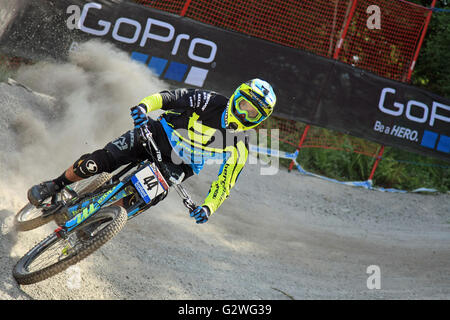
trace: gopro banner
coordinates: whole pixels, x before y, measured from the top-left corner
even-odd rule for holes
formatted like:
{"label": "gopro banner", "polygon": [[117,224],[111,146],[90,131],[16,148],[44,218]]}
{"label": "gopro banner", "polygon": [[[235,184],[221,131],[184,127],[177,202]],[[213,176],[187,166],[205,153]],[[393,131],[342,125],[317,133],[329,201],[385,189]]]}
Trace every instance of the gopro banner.
{"label": "gopro banner", "polygon": [[387,145],[400,147],[407,150],[450,160],[450,101],[439,96],[418,88],[374,75],[346,64],[337,62],[333,67],[329,80],[321,94],[320,100],[317,106],[315,122],[326,127],[371,140]]}
{"label": "gopro banner", "polygon": [[154,73],[174,87],[189,87],[210,89],[229,95],[244,81],[258,77],[272,83],[278,99],[274,115],[336,130],[377,142],[448,160],[450,153],[450,101],[415,87],[380,77],[352,66],[303,51],[207,25],[192,20],[121,0],[86,1],[78,0],[7,0],[6,4],[0,3],[0,17],[7,16],[7,21],[0,22],[0,52],[37,60],[49,58],[64,59],[77,44],[93,38],[111,42],[130,54],[131,58],[146,65]]}

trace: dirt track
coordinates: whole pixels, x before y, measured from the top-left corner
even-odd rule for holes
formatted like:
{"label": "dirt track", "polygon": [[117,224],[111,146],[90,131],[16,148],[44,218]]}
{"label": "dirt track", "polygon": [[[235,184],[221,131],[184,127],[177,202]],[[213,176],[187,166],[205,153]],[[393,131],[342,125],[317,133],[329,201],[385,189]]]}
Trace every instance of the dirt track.
{"label": "dirt track", "polygon": [[[77,60],[76,66],[37,66],[53,71],[55,75],[71,72],[71,84],[59,89],[77,93],[64,97],[65,114],[75,117],[88,101],[91,112],[100,112],[104,106],[97,101],[120,88],[124,90],[109,98],[107,107],[121,122],[115,127],[106,128],[92,141],[90,132],[99,132],[85,121],[82,128],[75,126],[82,120],[77,118],[71,122],[80,133],[76,137],[68,127],[62,141],[53,141],[51,131],[56,107],[53,100],[44,96],[27,109],[22,99],[31,99],[23,89],[2,86],[0,124],[7,123],[7,130],[0,129],[1,148],[0,165],[0,270],[0,299],[429,299],[450,299],[450,198],[448,194],[431,195],[385,193],[340,185],[282,170],[274,176],[260,175],[261,165],[247,165],[230,197],[206,225],[197,225],[187,214],[176,193],[170,194],[166,200],[145,214],[129,222],[121,233],[97,252],[69,271],[37,284],[19,287],[11,276],[11,271],[18,258],[55,228],[53,224],[29,232],[17,233],[12,226],[13,215],[25,202],[26,187],[40,180],[55,176],[81,152],[103,144],[130,126],[127,108],[136,98],[160,89],[162,85],[153,79],[152,88],[143,86],[133,91],[111,73],[102,73],[100,65],[93,71],[87,60]],[[202,201],[219,169],[219,165],[210,165],[199,176],[187,182],[187,188],[198,202]],[[369,290],[367,286],[367,266],[378,265],[381,271],[381,289]],[[23,82],[44,93],[52,94],[31,70],[25,70],[19,76]],[[88,81],[94,93],[84,87],[78,87],[75,79],[109,76],[108,82]],[[19,128],[25,128],[30,135],[21,135]],[[56,151],[64,147],[67,152],[59,155]],[[39,153],[44,145],[50,152]],[[124,73],[133,69],[124,64]],[[86,98],[80,104],[79,96]]]}
{"label": "dirt track", "polygon": [[[415,194],[390,194],[338,185],[293,173],[282,171],[275,177],[258,175],[258,166],[248,166],[240,178],[238,187],[216,215],[205,225],[198,226],[187,216],[175,192],[153,210],[129,222],[121,233],[98,252],[77,266],[82,278],[78,288],[74,274],[67,272],[35,285],[18,287],[7,271],[1,277],[0,298],[67,299],[329,299],[367,299],[378,298],[401,299],[448,299],[450,295],[450,232],[449,197],[445,195],[434,196]],[[2,237],[1,268],[6,271],[11,270],[19,255],[25,254],[34,241],[46,235],[51,228],[43,227],[38,230],[19,234],[8,232],[12,213],[4,210],[1,217],[6,233]],[[197,200],[208,187],[208,176],[213,176],[216,168],[210,167],[196,180],[187,184]],[[381,290],[369,290],[366,285],[367,277],[366,270],[369,265],[379,265],[381,272]],[[264,191],[265,197],[256,196]],[[249,202],[254,196],[259,200]]]}

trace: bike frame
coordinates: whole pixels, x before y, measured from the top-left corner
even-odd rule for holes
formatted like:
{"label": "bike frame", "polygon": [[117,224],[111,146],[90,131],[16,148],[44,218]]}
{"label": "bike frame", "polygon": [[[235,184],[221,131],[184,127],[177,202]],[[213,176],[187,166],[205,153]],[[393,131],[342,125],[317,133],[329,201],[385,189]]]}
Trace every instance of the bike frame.
{"label": "bike frame", "polygon": [[[162,163],[161,153],[152,137],[152,133],[145,126],[140,129],[140,136],[145,140],[143,144],[149,154],[151,160],[144,161],[139,164],[131,164],[117,174],[112,178],[113,182],[117,179],[118,183],[111,187],[107,191],[92,197],[87,197],[85,201],[80,204],[78,198],[75,204],[70,201],[65,205],[69,214],[73,217],[55,231],[59,234],[64,234],[73,230],[99,211],[102,207],[116,202],[132,194],[139,200],[127,209],[128,219],[130,219],[145,211],[150,207],[155,205],[163,199],[170,190],[167,184],[167,188],[161,183],[160,176],[168,176],[161,173]],[[155,198],[150,201],[144,199],[141,193],[136,186],[136,176],[148,168],[151,170],[155,176],[157,181],[156,185],[161,185],[164,191]],[[183,203],[190,211],[197,207],[183,187],[179,184],[175,184],[174,187],[179,195],[183,199]],[[120,177],[137,165],[137,169],[120,181]],[[156,160],[154,155],[156,153]]]}

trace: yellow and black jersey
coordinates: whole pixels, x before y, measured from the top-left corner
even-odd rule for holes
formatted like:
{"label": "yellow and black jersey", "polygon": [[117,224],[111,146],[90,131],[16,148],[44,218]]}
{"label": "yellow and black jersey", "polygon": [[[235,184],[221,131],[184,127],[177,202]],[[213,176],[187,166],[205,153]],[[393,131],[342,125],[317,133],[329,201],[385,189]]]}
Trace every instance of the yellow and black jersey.
{"label": "yellow and black jersey", "polygon": [[215,92],[196,89],[177,89],[172,91],[165,91],[149,96],[141,101],[141,105],[145,105],[147,112],[162,109],[166,111],[159,119],[174,150],[184,162],[192,167],[194,173],[198,174],[204,166],[206,161],[211,160],[219,161],[222,163],[217,180],[213,182],[203,205],[207,206],[213,214],[229,195],[231,189],[236,182],[246,162],[248,155],[248,137],[244,132],[232,133],[225,129],[225,114],[228,98]]}

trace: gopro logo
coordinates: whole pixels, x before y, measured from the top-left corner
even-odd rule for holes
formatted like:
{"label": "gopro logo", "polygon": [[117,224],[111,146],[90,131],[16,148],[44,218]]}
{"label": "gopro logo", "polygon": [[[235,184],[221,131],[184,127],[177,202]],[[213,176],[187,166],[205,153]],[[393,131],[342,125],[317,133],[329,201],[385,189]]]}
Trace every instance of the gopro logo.
{"label": "gopro logo", "polygon": [[[215,60],[217,53],[217,44],[209,40],[197,37],[192,38],[190,35],[182,33],[178,35],[175,28],[171,23],[152,18],[147,18],[145,25],[136,20],[125,17],[119,17],[114,21],[98,20],[95,26],[88,27],[85,23],[89,13],[92,9],[101,10],[103,5],[95,2],[85,3],[82,10],[76,5],[68,7],[67,13],[72,13],[66,22],[69,29],[78,29],[88,34],[103,37],[111,33],[111,37],[116,41],[127,44],[139,44],[140,47],[145,48],[153,41],[172,43],[170,55],[175,56],[180,54],[180,45],[183,41],[189,43],[189,49],[184,53],[191,60],[197,63],[215,65]],[[164,58],[151,56],[138,50],[132,53],[132,58],[137,61],[147,64],[150,69],[158,75],[166,79],[172,80],[200,87],[202,87],[210,70],[168,60]],[[134,30],[134,34],[125,36],[123,33],[124,28]],[[201,54],[198,53],[198,48],[201,48]],[[158,29],[158,33],[154,32]]]}

